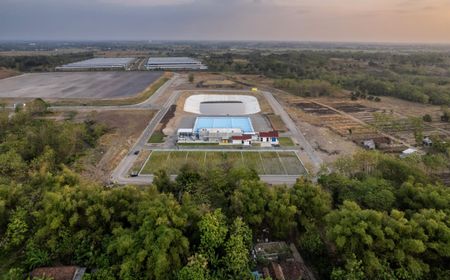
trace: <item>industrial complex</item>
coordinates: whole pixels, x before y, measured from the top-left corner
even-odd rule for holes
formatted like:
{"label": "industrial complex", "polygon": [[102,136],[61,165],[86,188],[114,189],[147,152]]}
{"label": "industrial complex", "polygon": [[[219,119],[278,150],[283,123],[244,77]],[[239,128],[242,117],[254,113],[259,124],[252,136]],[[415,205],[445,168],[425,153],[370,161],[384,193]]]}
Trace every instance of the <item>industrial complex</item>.
{"label": "industrial complex", "polygon": [[123,57],[121,58],[95,58],[63,65],[55,68],[58,71],[81,71],[104,70],[135,70],[132,66],[134,64],[141,64],[139,62],[143,60],[142,67],[137,68],[137,70],[206,70],[209,68],[199,60],[187,57],[151,57],[145,62],[144,58]]}
{"label": "industrial complex", "polygon": [[135,58],[126,58],[95,58],[68,64],[56,68],[56,70],[62,71],[66,71],[95,70],[129,70],[129,66],[134,62]]}
{"label": "industrial complex", "polygon": [[262,132],[255,132],[252,125],[250,118],[246,117],[197,117],[193,128],[180,128],[177,133],[178,143],[217,143],[221,145],[238,145],[249,146],[253,144],[258,144],[263,147],[279,146],[279,137],[278,132],[274,131]]}
{"label": "industrial complex", "polygon": [[182,128],[178,129],[177,134],[178,143],[213,143],[223,145],[240,145],[249,146],[255,144],[265,147],[275,146],[279,145],[279,136],[277,131],[255,131],[249,115],[258,114],[261,110],[258,101],[254,96],[246,95],[229,95],[207,94],[199,94],[190,96],[185,100],[184,111],[203,116],[197,117],[192,128]]}
{"label": "industrial complex", "polygon": [[165,70],[204,70],[208,69],[207,66],[203,65],[201,61],[192,58],[186,57],[152,57],[147,61],[146,68],[148,70],[156,70],[160,69]]}

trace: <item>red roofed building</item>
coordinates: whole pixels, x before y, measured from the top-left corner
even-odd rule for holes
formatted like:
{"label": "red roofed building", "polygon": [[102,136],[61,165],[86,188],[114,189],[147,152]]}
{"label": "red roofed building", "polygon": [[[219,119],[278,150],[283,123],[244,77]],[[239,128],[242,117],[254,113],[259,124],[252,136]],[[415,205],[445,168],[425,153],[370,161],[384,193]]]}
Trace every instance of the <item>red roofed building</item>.
{"label": "red roofed building", "polygon": [[279,145],[279,133],[276,131],[271,131],[269,132],[259,132],[259,139],[261,143],[269,143],[272,145]]}
{"label": "red roofed building", "polygon": [[232,136],[231,140],[232,142],[232,144],[239,145],[237,144],[247,145],[251,145],[252,137],[252,135],[246,134],[242,134],[244,135],[236,136]]}

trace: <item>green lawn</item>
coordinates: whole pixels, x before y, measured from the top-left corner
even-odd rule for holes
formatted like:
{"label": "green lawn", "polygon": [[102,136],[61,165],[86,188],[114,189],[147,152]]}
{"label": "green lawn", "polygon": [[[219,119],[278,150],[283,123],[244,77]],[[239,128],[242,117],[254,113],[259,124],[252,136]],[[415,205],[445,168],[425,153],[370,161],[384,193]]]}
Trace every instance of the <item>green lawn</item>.
{"label": "green lawn", "polygon": [[266,174],[286,174],[286,172],[284,166],[282,165],[280,160],[276,152],[269,152],[265,153],[261,153],[262,162],[263,164],[264,170]]}
{"label": "green lawn", "polygon": [[290,137],[280,137],[279,140],[280,146],[286,147],[290,147],[295,146],[294,142],[293,141]]}
{"label": "green lawn", "polygon": [[245,166],[246,166],[253,169],[257,171],[258,174],[265,174],[263,165],[261,160],[261,156],[259,152],[244,152],[242,153],[244,160],[244,162]]}
{"label": "green lawn", "polygon": [[294,153],[290,152],[279,152],[278,154],[281,161],[286,170],[287,174],[292,175],[306,173],[306,169],[304,167],[301,163],[299,159]]}
{"label": "green lawn", "polygon": [[156,144],[159,143],[163,143],[165,135],[160,131],[155,131],[152,135],[148,141],[148,143]]}
{"label": "green lawn", "polygon": [[164,169],[170,174],[176,175],[185,164],[188,164],[202,169],[207,168],[222,168],[226,166],[243,167],[243,166],[251,168],[257,171],[261,175],[299,175],[307,172],[294,152],[261,152],[245,151],[241,152],[215,151],[155,151],[150,154],[149,159],[142,170],[141,174],[154,174],[157,170]]}

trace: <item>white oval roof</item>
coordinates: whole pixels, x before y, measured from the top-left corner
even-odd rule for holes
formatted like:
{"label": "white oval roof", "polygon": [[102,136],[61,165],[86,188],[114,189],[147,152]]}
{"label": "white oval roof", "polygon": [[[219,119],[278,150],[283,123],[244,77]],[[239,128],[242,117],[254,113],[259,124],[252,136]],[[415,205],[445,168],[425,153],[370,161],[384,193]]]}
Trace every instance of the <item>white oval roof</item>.
{"label": "white oval roof", "polygon": [[244,110],[243,114],[247,115],[259,113],[261,110],[257,98],[253,96],[247,95],[229,95],[207,94],[200,94],[196,95],[192,95],[186,99],[184,107],[184,111],[196,114],[202,114],[200,110],[200,104],[204,102],[242,102],[244,105]]}

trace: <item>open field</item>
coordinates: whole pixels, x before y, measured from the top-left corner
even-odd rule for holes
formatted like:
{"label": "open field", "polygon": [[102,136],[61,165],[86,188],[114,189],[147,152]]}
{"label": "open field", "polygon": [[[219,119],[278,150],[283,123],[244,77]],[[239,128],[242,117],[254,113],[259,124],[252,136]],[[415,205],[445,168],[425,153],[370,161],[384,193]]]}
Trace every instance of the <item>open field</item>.
{"label": "open field", "polygon": [[[380,111],[376,109],[363,106],[355,102],[341,100],[341,102],[331,103],[333,102],[317,101],[312,99],[292,98],[289,102],[290,106],[289,110],[295,119],[305,121],[316,126],[326,127],[338,135],[357,144],[361,144],[365,140],[373,139],[376,142],[379,149],[386,152],[399,152],[407,148],[401,141],[404,140],[394,135],[386,135],[380,132],[374,127],[372,123],[351,114],[359,113],[367,117],[372,117],[374,113]],[[318,147],[319,151],[322,148]]]}
{"label": "open field", "polygon": [[292,139],[293,138],[287,137],[280,137],[279,140],[280,146],[285,147],[290,147],[295,146],[295,144]]}
{"label": "open field", "polygon": [[286,125],[285,124],[279,115],[272,114],[268,114],[267,117],[274,131],[284,132],[287,131]]}
{"label": "open field", "polygon": [[306,173],[305,169],[297,156],[294,152],[276,152],[230,151],[153,151],[150,156],[147,162],[141,171],[141,175],[150,175],[161,169],[165,170],[170,174],[176,175],[182,167],[186,164],[201,168],[212,168],[224,166],[232,166],[236,167],[243,166],[249,167],[257,171],[261,175],[301,175]]}
{"label": "open field", "polygon": [[369,125],[410,145],[416,145],[416,140],[413,132],[420,127],[415,120],[420,121],[425,114],[432,116],[432,123],[423,122],[420,129],[424,135],[440,135],[446,137],[450,136],[450,123],[440,122],[441,109],[437,106],[420,104],[392,98],[383,98],[381,102],[372,102],[365,100],[354,102],[338,100],[329,100],[321,102],[355,118]]}
{"label": "open field", "polygon": [[130,97],[138,94],[144,90],[161,76],[162,72],[82,72],[70,73],[57,72],[53,73],[37,73],[27,74],[7,79],[0,80],[0,98],[31,98],[58,99],[114,99]]}

